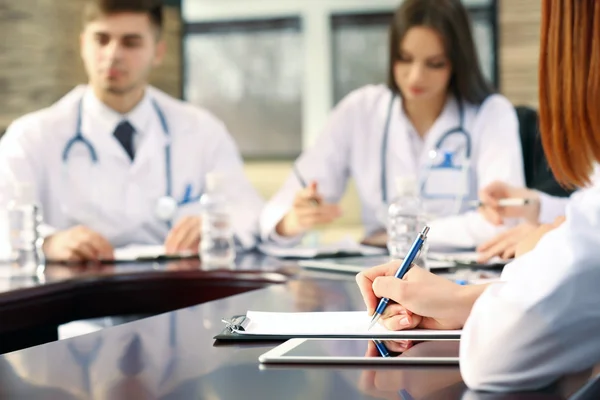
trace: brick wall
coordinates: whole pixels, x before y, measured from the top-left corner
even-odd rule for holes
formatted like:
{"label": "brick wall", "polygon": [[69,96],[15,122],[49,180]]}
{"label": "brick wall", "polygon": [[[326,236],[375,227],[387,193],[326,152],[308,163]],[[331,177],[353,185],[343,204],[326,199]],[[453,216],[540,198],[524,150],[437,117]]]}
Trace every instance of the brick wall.
{"label": "brick wall", "polygon": [[[84,83],[86,79],[79,53],[79,34],[81,26],[82,0],[0,0],[0,88],[0,133],[15,118],[25,113],[50,105],[79,83]],[[153,73],[152,84],[179,98],[181,92],[180,69],[180,22],[179,9],[168,6],[166,14],[166,37],[169,50],[164,65]]]}
{"label": "brick wall", "polygon": [[499,19],[500,77],[501,91],[516,105],[526,104],[538,107],[538,60],[540,33],[541,1],[551,1],[549,0],[498,0],[499,6]]}

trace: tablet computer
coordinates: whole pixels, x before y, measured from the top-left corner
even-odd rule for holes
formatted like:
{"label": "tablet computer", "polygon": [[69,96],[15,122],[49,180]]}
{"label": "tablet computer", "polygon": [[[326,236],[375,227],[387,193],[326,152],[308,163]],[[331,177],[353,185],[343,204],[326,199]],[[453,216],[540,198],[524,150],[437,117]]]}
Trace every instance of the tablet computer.
{"label": "tablet computer", "polygon": [[459,340],[430,340],[424,341],[361,339],[314,339],[291,339],[260,356],[258,361],[264,364],[442,364],[458,364],[459,358]]}

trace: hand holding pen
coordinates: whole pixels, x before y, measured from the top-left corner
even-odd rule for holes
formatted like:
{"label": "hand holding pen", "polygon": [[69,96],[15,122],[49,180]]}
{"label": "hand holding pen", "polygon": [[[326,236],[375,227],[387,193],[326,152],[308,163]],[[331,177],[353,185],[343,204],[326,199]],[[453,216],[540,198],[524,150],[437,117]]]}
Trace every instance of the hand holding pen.
{"label": "hand holding pen", "polygon": [[336,204],[327,203],[319,192],[317,182],[313,181],[306,183],[296,171],[296,175],[303,188],[299,191],[295,195],[291,209],[288,212],[279,222],[276,227],[276,231],[280,236],[291,237],[302,234],[319,225],[329,224],[341,216],[341,208]]}
{"label": "hand holding pen", "polygon": [[496,181],[483,188],[479,193],[479,200],[475,205],[486,220],[495,225],[500,225],[504,223],[504,219],[509,218],[523,218],[529,222],[534,223],[538,223],[540,207],[539,194],[537,191],[522,187],[516,187],[500,181]]}
{"label": "hand holding pen", "polygon": [[[459,285],[444,277],[437,275],[417,266],[410,267],[401,280],[396,275],[402,276],[403,270],[402,265],[409,266],[407,261],[400,262],[392,261],[363,271],[356,276],[356,280],[369,314],[380,321],[387,329],[396,331],[416,328],[427,329],[460,329],[466,320],[475,301],[479,295],[481,287],[486,285]],[[384,298],[388,299],[387,303],[382,314],[376,314],[376,310]],[[419,235],[419,242],[421,238],[422,231]]]}
{"label": "hand holding pen", "polygon": [[[403,278],[410,268],[412,264],[416,259],[427,238],[430,228],[426,225],[418,235],[394,276],[399,279]],[[390,299],[386,297],[380,299],[380,301],[373,315],[369,328],[370,329],[376,324],[388,305]]]}

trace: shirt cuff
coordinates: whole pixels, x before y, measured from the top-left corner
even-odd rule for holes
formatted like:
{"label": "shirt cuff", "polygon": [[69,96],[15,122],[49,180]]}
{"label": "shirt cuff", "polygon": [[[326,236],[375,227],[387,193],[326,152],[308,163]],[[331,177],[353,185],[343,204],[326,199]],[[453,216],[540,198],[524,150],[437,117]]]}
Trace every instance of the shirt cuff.
{"label": "shirt cuff", "polygon": [[548,223],[552,223],[558,217],[565,215],[566,206],[569,200],[569,197],[557,197],[549,195],[543,192],[538,192],[539,195],[540,207],[538,222],[544,224]]}
{"label": "shirt cuff", "polygon": [[283,247],[292,247],[300,243],[304,235],[302,234],[296,236],[290,237],[281,236],[277,233],[275,229],[268,235],[268,241],[276,244]]}

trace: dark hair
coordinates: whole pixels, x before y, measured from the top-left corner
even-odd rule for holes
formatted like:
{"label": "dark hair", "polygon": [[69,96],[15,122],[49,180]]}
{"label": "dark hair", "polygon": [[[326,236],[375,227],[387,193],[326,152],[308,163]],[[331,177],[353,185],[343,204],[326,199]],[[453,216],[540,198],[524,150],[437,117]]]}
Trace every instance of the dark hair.
{"label": "dark hair", "polygon": [[569,188],[582,187],[591,183],[590,176],[596,163],[600,161],[600,2],[592,0],[557,0],[542,2],[539,89],[540,130],[544,150],[552,171],[559,182]]}
{"label": "dark hair", "polygon": [[163,13],[163,7],[162,0],[87,0],[84,10],[84,24],[92,21],[101,16],[124,12],[143,13],[147,14],[152,24],[160,34],[162,31],[164,22]]}
{"label": "dark hair", "polygon": [[449,85],[449,90],[459,99],[478,105],[482,103],[493,91],[484,77],[480,67],[477,53],[472,34],[470,20],[466,10],[460,0],[405,0],[395,13],[390,28],[390,44],[388,85],[393,92],[401,95],[400,89],[397,84],[394,75],[394,65],[398,61],[401,43],[408,30],[413,27],[420,26],[428,27],[438,32],[443,41],[446,54],[452,66],[452,74]]}

